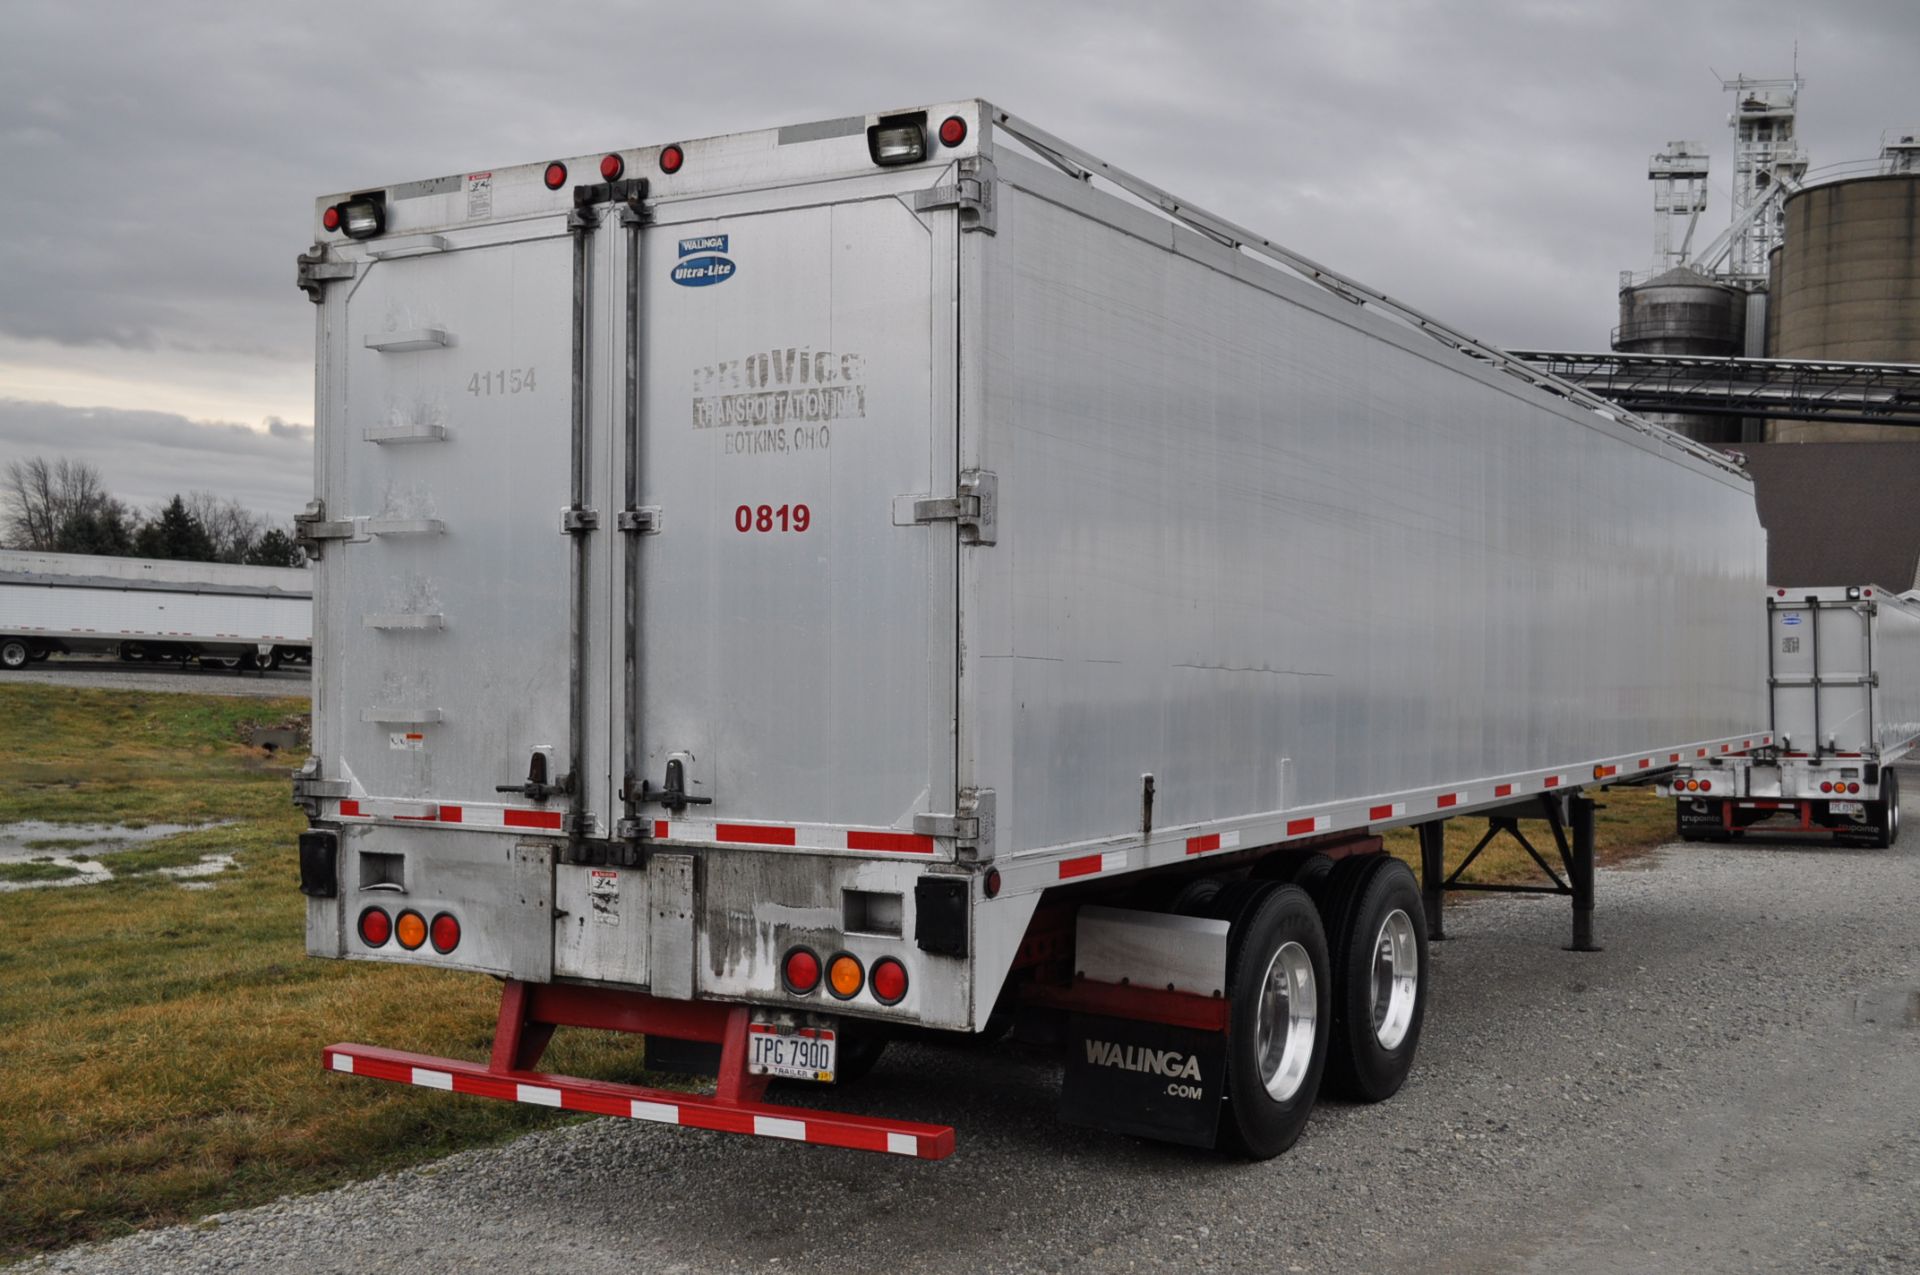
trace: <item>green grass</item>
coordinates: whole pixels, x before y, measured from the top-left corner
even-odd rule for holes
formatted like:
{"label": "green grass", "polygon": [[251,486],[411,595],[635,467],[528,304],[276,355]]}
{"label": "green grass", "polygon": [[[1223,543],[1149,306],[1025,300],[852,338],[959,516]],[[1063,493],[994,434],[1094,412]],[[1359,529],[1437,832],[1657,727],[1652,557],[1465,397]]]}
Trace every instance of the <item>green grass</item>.
{"label": "green grass", "polygon": [[[294,843],[303,819],[290,803],[286,764],[242,743],[248,723],[276,723],[305,712],[304,700],[260,701],[13,685],[0,688],[0,822],[35,819],[59,823],[233,823],[185,832],[110,856],[112,883],[0,894],[0,1239],[0,1260],[335,1184],[575,1117],[328,1075],[319,1068],[320,1046],[347,1039],[483,1060],[490,1042],[498,985],[487,977],[306,958]],[[632,1037],[563,1031],[550,1056],[554,1069],[625,1080],[642,1077],[640,1047]],[[209,853],[234,853],[239,867],[206,879],[210,890],[184,890],[154,869],[197,862]]]}
{"label": "green grass", "polygon": [[32,883],[62,880],[80,875],[80,869],[70,865],[37,861],[15,863],[0,863],[0,882],[19,883]]}

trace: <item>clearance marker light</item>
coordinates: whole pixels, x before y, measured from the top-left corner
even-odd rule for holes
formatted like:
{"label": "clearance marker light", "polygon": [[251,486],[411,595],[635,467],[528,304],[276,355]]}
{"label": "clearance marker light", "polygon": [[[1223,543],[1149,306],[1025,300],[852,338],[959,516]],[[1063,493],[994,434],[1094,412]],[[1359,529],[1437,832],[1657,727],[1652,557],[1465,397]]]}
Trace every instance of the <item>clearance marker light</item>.
{"label": "clearance marker light", "polygon": [[849,953],[841,953],[831,959],[828,966],[828,988],[837,999],[847,1000],[858,994],[865,982],[864,970],[858,959]]}
{"label": "clearance marker light", "polygon": [[907,976],[904,967],[895,959],[888,957],[875,962],[871,977],[871,986],[875,999],[886,1005],[897,1004],[907,992]]}
{"label": "clearance marker light", "polygon": [[341,216],[338,205],[329,207],[323,211],[322,220],[323,227],[328,231],[336,231],[340,228]]}
{"label": "clearance marker light", "polygon": [[947,147],[956,147],[965,140],[968,130],[966,121],[960,116],[950,116],[941,123],[938,134],[941,143]]}
{"label": "clearance marker light", "polygon": [[812,950],[804,947],[796,947],[788,952],[783,963],[783,975],[788,991],[800,995],[806,995],[816,990],[819,984],[821,969],[818,958]]}
{"label": "clearance marker light", "polygon": [[683,149],[677,145],[669,145],[661,150],[659,157],[659,166],[662,172],[669,174],[677,173],[683,165],[685,157]]}
{"label": "clearance marker light", "polygon": [[549,163],[546,167],[544,175],[544,183],[549,190],[558,190],[567,182],[568,172],[566,165],[557,161]]}
{"label": "clearance marker light", "polygon": [[385,911],[377,907],[370,907],[363,910],[358,920],[358,932],[363,942],[370,947],[384,946],[391,936],[392,930],[391,920]]}
{"label": "clearance marker light", "polygon": [[418,912],[407,910],[400,913],[395,923],[395,934],[401,946],[408,951],[416,950],[424,944],[427,938],[428,928],[426,921]]}
{"label": "clearance marker light", "polygon": [[624,160],[619,154],[609,154],[600,159],[599,170],[603,180],[612,181],[619,179],[624,171]]}

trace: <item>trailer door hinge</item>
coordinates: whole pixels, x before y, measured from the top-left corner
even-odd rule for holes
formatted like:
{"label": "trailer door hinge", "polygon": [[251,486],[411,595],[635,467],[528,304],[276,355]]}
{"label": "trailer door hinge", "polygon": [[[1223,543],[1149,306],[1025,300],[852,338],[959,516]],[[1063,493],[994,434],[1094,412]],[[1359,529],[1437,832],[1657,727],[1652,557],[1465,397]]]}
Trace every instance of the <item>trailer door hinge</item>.
{"label": "trailer door hinge", "polygon": [[571,535],[580,534],[596,529],[599,525],[599,516],[596,510],[571,505],[561,511],[561,530],[563,534]]}
{"label": "trailer door hinge", "polygon": [[353,278],[357,268],[353,262],[328,260],[328,245],[316,242],[311,251],[297,255],[297,286],[306,292],[311,302],[317,305],[323,302],[325,284],[334,281]]}
{"label": "trailer door hinge", "polygon": [[994,197],[995,178],[992,163],[982,156],[958,160],[956,181],[915,193],[913,206],[916,212],[953,208],[958,210],[961,230],[995,234]]}
{"label": "trailer door hinge", "polygon": [[995,795],[993,789],[961,789],[956,813],[950,814],[919,814],[914,817],[913,830],[918,835],[954,840],[956,847],[956,858],[963,862],[988,862],[994,858],[995,823]]}
{"label": "trailer door hinge", "polygon": [[901,497],[899,503],[910,503],[910,521],[914,524],[948,521],[956,522],[963,542],[979,545],[991,545],[997,542],[997,478],[992,472],[970,469],[961,473],[956,497]]}
{"label": "trailer door hinge", "polygon": [[320,817],[319,803],[321,799],[345,797],[351,793],[350,784],[344,780],[330,780],[323,777],[319,758],[311,755],[293,776],[291,781],[293,803],[304,808],[311,819]]}
{"label": "trailer door hinge", "polygon": [[311,557],[318,558],[327,540],[351,540],[357,533],[356,523],[351,519],[327,520],[324,501],[315,499],[293,517],[295,542]]}

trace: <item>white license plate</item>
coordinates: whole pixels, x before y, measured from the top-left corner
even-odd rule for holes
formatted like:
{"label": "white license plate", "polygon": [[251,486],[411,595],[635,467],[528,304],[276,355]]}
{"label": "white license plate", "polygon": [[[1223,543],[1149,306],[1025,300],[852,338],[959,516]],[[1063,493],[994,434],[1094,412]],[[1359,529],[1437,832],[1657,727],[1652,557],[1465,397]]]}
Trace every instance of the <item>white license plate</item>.
{"label": "white license plate", "polygon": [[1854,801],[1830,801],[1829,810],[1831,814],[1854,816],[1865,814],[1865,803]]}
{"label": "white license plate", "polygon": [[836,1033],[831,1029],[801,1028],[782,1028],[765,1024],[750,1024],[748,1069],[750,1073],[821,1082],[832,1082],[836,1067]]}

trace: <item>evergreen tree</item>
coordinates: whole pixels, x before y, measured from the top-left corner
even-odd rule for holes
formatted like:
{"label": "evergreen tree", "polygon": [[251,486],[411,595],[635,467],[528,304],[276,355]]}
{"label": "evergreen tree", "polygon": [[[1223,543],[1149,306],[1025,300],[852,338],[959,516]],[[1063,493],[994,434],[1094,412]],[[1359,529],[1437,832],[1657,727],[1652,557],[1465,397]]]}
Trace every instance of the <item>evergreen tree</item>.
{"label": "evergreen tree", "polygon": [[290,535],[276,527],[268,530],[250,547],[244,558],[245,563],[252,565],[280,567],[302,567],[306,565],[305,554]]}
{"label": "evergreen tree", "polygon": [[155,517],[142,526],[134,543],[139,557],[207,562],[216,560],[217,554],[212,540],[205,528],[187,509],[182,497],[176,494]]}
{"label": "evergreen tree", "polygon": [[129,524],[126,508],[117,501],[109,499],[95,508],[70,514],[59,527],[55,547],[56,552],[115,556],[131,556],[134,552],[135,531]]}

